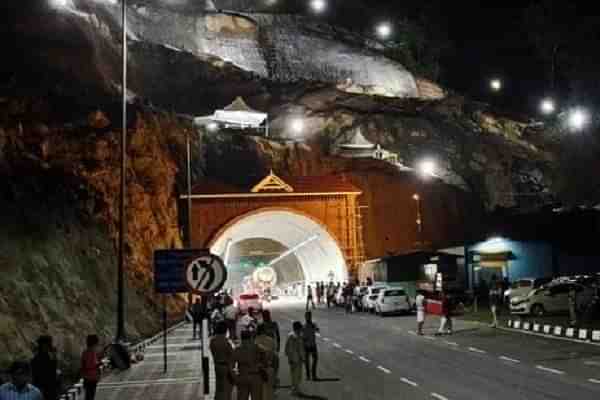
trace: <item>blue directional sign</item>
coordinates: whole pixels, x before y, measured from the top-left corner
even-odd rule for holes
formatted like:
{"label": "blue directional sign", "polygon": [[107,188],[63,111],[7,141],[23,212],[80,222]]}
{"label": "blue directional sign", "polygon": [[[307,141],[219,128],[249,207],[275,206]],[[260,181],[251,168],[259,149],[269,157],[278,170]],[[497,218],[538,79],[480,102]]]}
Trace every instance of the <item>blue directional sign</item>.
{"label": "blue directional sign", "polygon": [[155,291],[158,293],[167,294],[189,292],[190,290],[188,283],[186,281],[186,271],[190,261],[202,256],[210,254],[208,250],[192,249],[182,249],[174,250],[170,249],[168,250],[156,250],[154,253],[154,275]]}

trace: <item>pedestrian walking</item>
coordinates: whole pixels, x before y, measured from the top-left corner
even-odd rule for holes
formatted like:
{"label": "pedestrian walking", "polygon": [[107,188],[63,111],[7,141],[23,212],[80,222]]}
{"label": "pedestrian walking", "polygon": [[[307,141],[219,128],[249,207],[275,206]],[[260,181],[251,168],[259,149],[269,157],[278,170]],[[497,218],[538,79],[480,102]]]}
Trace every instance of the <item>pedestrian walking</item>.
{"label": "pedestrian walking", "polygon": [[249,332],[252,338],[256,334],[256,330],[258,325],[258,323],[254,315],[254,307],[249,307],[246,314],[243,315],[240,320],[240,327],[242,332],[245,331]]}
{"label": "pedestrian walking", "polygon": [[426,306],[426,300],[423,291],[419,290],[415,300],[415,304],[417,313],[417,331],[418,335],[423,335],[423,328],[425,320]]}
{"label": "pedestrian walking", "polygon": [[440,326],[438,332],[439,335],[448,334],[452,334],[451,306],[449,297],[447,296],[445,292],[441,292],[441,313]]}
{"label": "pedestrian walking", "polygon": [[241,331],[241,346],[233,350],[233,363],[237,366],[238,374],[236,379],[237,387],[237,400],[262,400],[262,392],[266,360],[266,356],[262,351],[252,340],[252,335],[247,331]]}
{"label": "pedestrian walking", "polygon": [[572,326],[576,326],[578,322],[577,311],[577,293],[575,285],[570,285],[570,286],[568,294],[569,314],[570,318],[570,325]]}
{"label": "pedestrian walking", "polygon": [[43,400],[44,398],[41,391],[36,387],[30,383],[31,375],[31,369],[29,364],[24,361],[14,361],[9,368],[10,381],[0,386],[0,400]]}
{"label": "pedestrian walking", "polygon": [[223,309],[219,304],[213,311],[211,317],[211,325],[210,323],[211,329],[211,335],[217,334],[216,333],[216,326],[220,323],[225,321],[225,317]]}
{"label": "pedestrian walking", "polygon": [[498,313],[498,308],[500,307],[502,295],[501,288],[501,282],[497,282],[495,286],[491,288],[489,294],[489,298],[490,308],[492,316],[492,322],[490,326],[497,329],[498,323],[497,315]]}
{"label": "pedestrian walking", "polygon": [[264,328],[265,332],[268,336],[272,337],[275,343],[274,366],[274,386],[277,386],[279,381],[278,375],[279,371],[279,355],[281,343],[280,332],[279,326],[277,322],[272,320],[271,314],[269,310],[263,310],[263,321],[262,325]]}
{"label": "pedestrian walking", "polygon": [[[318,327],[312,320],[312,312],[305,312],[305,324],[303,330],[303,338],[305,357],[306,379],[316,381],[317,379],[318,351],[317,348],[316,334],[320,331]],[[312,357],[312,363],[310,362]]]}
{"label": "pedestrian walking", "polygon": [[265,360],[264,373],[262,385],[262,400],[272,400],[274,396],[275,380],[275,371],[276,343],[274,338],[267,334],[264,323],[257,327],[257,335],[255,341],[256,345],[262,350],[265,356]]}
{"label": "pedestrian walking", "polygon": [[335,287],[333,283],[334,282],[330,282],[327,288],[327,295],[326,293],[327,308],[330,308],[333,303],[334,299]]}
{"label": "pedestrian walking", "polygon": [[315,309],[315,304],[313,298],[313,292],[310,284],[309,286],[308,284],[307,288],[306,307],[307,312],[310,309],[309,306],[313,308],[311,309]]}
{"label": "pedestrian walking", "polygon": [[288,336],[285,347],[285,353],[288,359],[290,370],[292,386],[292,395],[298,395],[301,393],[300,387],[302,380],[302,368],[305,361],[304,344],[302,334],[303,328],[301,322],[295,321],[293,324],[293,330]]}
{"label": "pedestrian walking", "polygon": [[52,337],[47,335],[43,335],[38,338],[37,343],[37,351],[31,362],[32,380],[33,385],[41,391],[45,400],[56,400],[58,396],[58,383],[57,375],[58,365]]}
{"label": "pedestrian walking", "polygon": [[97,335],[88,335],[86,339],[86,348],[82,354],[81,361],[81,374],[84,382],[85,398],[87,400],[94,400],[95,398],[97,386],[100,379],[99,367],[100,365],[98,357],[98,347],[100,342]]}
{"label": "pedestrian walking", "polygon": [[224,311],[227,328],[229,335],[229,339],[233,340],[237,340],[237,322],[238,310],[235,306],[232,299],[229,296],[227,300],[227,305]]}
{"label": "pedestrian walking", "polygon": [[203,308],[200,299],[196,299],[192,307],[193,330],[193,339],[196,339],[197,333],[198,331],[198,338],[201,338],[202,321],[203,313]]}
{"label": "pedestrian walking", "polygon": [[214,361],[215,377],[215,400],[231,400],[234,382],[233,371],[233,348],[230,342],[226,337],[227,331],[227,326],[225,322],[221,321],[215,325],[215,335],[210,342],[210,350]]}
{"label": "pedestrian walking", "polygon": [[316,283],[315,291],[318,305],[321,304],[321,295],[322,297],[321,287],[319,282]]}

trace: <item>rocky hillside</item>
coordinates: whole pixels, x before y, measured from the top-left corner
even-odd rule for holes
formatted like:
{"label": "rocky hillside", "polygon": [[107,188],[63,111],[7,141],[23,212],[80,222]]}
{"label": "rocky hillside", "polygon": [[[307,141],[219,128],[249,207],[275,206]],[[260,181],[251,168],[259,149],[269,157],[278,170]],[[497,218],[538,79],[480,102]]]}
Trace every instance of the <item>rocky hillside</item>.
{"label": "rocky hillside", "polygon": [[[192,133],[194,148],[194,179],[208,177],[226,182],[256,182],[271,168],[281,174],[314,175],[344,173],[364,190],[366,251],[369,258],[413,247],[416,237],[412,193],[418,189],[429,199],[424,218],[429,241],[441,245],[459,242],[477,226],[482,212],[500,206],[537,206],[552,197],[553,155],[529,124],[501,116],[480,105],[422,80],[345,33],[329,26],[315,27],[296,17],[258,14],[240,16],[153,8],[149,2],[132,5],[129,50],[130,118],[128,122],[128,236],[127,261],[129,281],[128,329],[133,336],[146,334],[158,328],[157,300],[152,294],[151,254],[154,249],[181,245],[177,198],[184,181],[184,137]],[[6,361],[28,351],[30,341],[43,332],[56,335],[66,355],[75,356],[85,332],[100,331],[107,339],[113,332],[118,187],[119,77],[119,31],[117,10],[105,3],[88,0],[69,0],[67,8],[51,8],[46,1],[27,0],[22,8],[2,9],[1,40],[7,57],[0,66],[0,173],[5,183],[2,192],[2,268],[9,276],[0,283],[0,351]],[[272,138],[268,139],[225,131],[210,133],[197,132],[190,123],[192,116],[205,115],[231,102],[239,94],[253,107],[270,113]],[[346,159],[337,155],[336,145],[348,140],[358,128],[371,141],[397,154],[404,165],[413,166],[423,155],[437,158],[442,178],[424,186],[411,174],[383,161]],[[290,130],[290,119],[303,117],[305,128],[301,135]],[[170,304],[173,316],[182,308],[176,298]],[[301,47],[285,50],[297,40]]]}

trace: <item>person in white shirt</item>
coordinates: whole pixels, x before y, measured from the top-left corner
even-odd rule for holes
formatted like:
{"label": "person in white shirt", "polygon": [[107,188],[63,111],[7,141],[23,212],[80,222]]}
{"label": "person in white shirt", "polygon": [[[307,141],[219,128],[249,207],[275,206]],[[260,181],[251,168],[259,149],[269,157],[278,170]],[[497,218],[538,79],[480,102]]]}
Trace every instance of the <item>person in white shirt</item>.
{"label": "person in white shirt", "polygon": [[426,300],[424,295],[422,291],[418,291],[416,298],[416,302],[415,302],[417,314],[417,324],[418,326],[417,331],[418,335],[423,335],[423,327],[425,320],[425,312]]}
{"label": "person in white shirt", "polygon": [[229,299],[228,302],[229,303],[226,307],[224,311],[225,316],[225,320],[229,334],[229,338],[232,340],[236,340],[237,338],[236,324],[237,322],[238,310],[231,299]]}

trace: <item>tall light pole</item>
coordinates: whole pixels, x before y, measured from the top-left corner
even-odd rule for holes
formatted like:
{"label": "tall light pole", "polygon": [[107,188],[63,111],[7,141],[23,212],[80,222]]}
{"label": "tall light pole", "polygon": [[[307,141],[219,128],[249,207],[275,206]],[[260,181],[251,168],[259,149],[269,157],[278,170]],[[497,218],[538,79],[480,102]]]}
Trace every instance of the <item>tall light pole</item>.
{"label": "tall light pole", "polygon": [[417,201],[416,202],[417,212],[417,218],[416,220],[418,233],[421,246],[422,250],[424,247],[423,222],[422,217],[422,208],[421,197],[419,194],[415,193],[413,196],[413,200]]}
{"label": "tall light pole", "polygon": [[116,342],[121,343],[126,341],[125,319],[125,262],[126,208],[126,173],[127,155],[126,151],[127,137],[127,43],[126,0],[122,0],[122,128],[120,144],[121,150],[119,210],[119,233],[118,256],[118,282],[117,305],[117,321]]}
{"label": "tall light pole", "polygon": [[426,158],[420,161],[417,165],[417,170],[419,178],[418,185],[420,193],[415,193],[412,198],[415,200],[417,208],[417,221],[416,219],[420,244],[420,248],[424,251],[426,247],[424,235],[423,218],[423,211],[422,204],[423,198],[422,181],[436,176],[437,166],[435,160]]}

